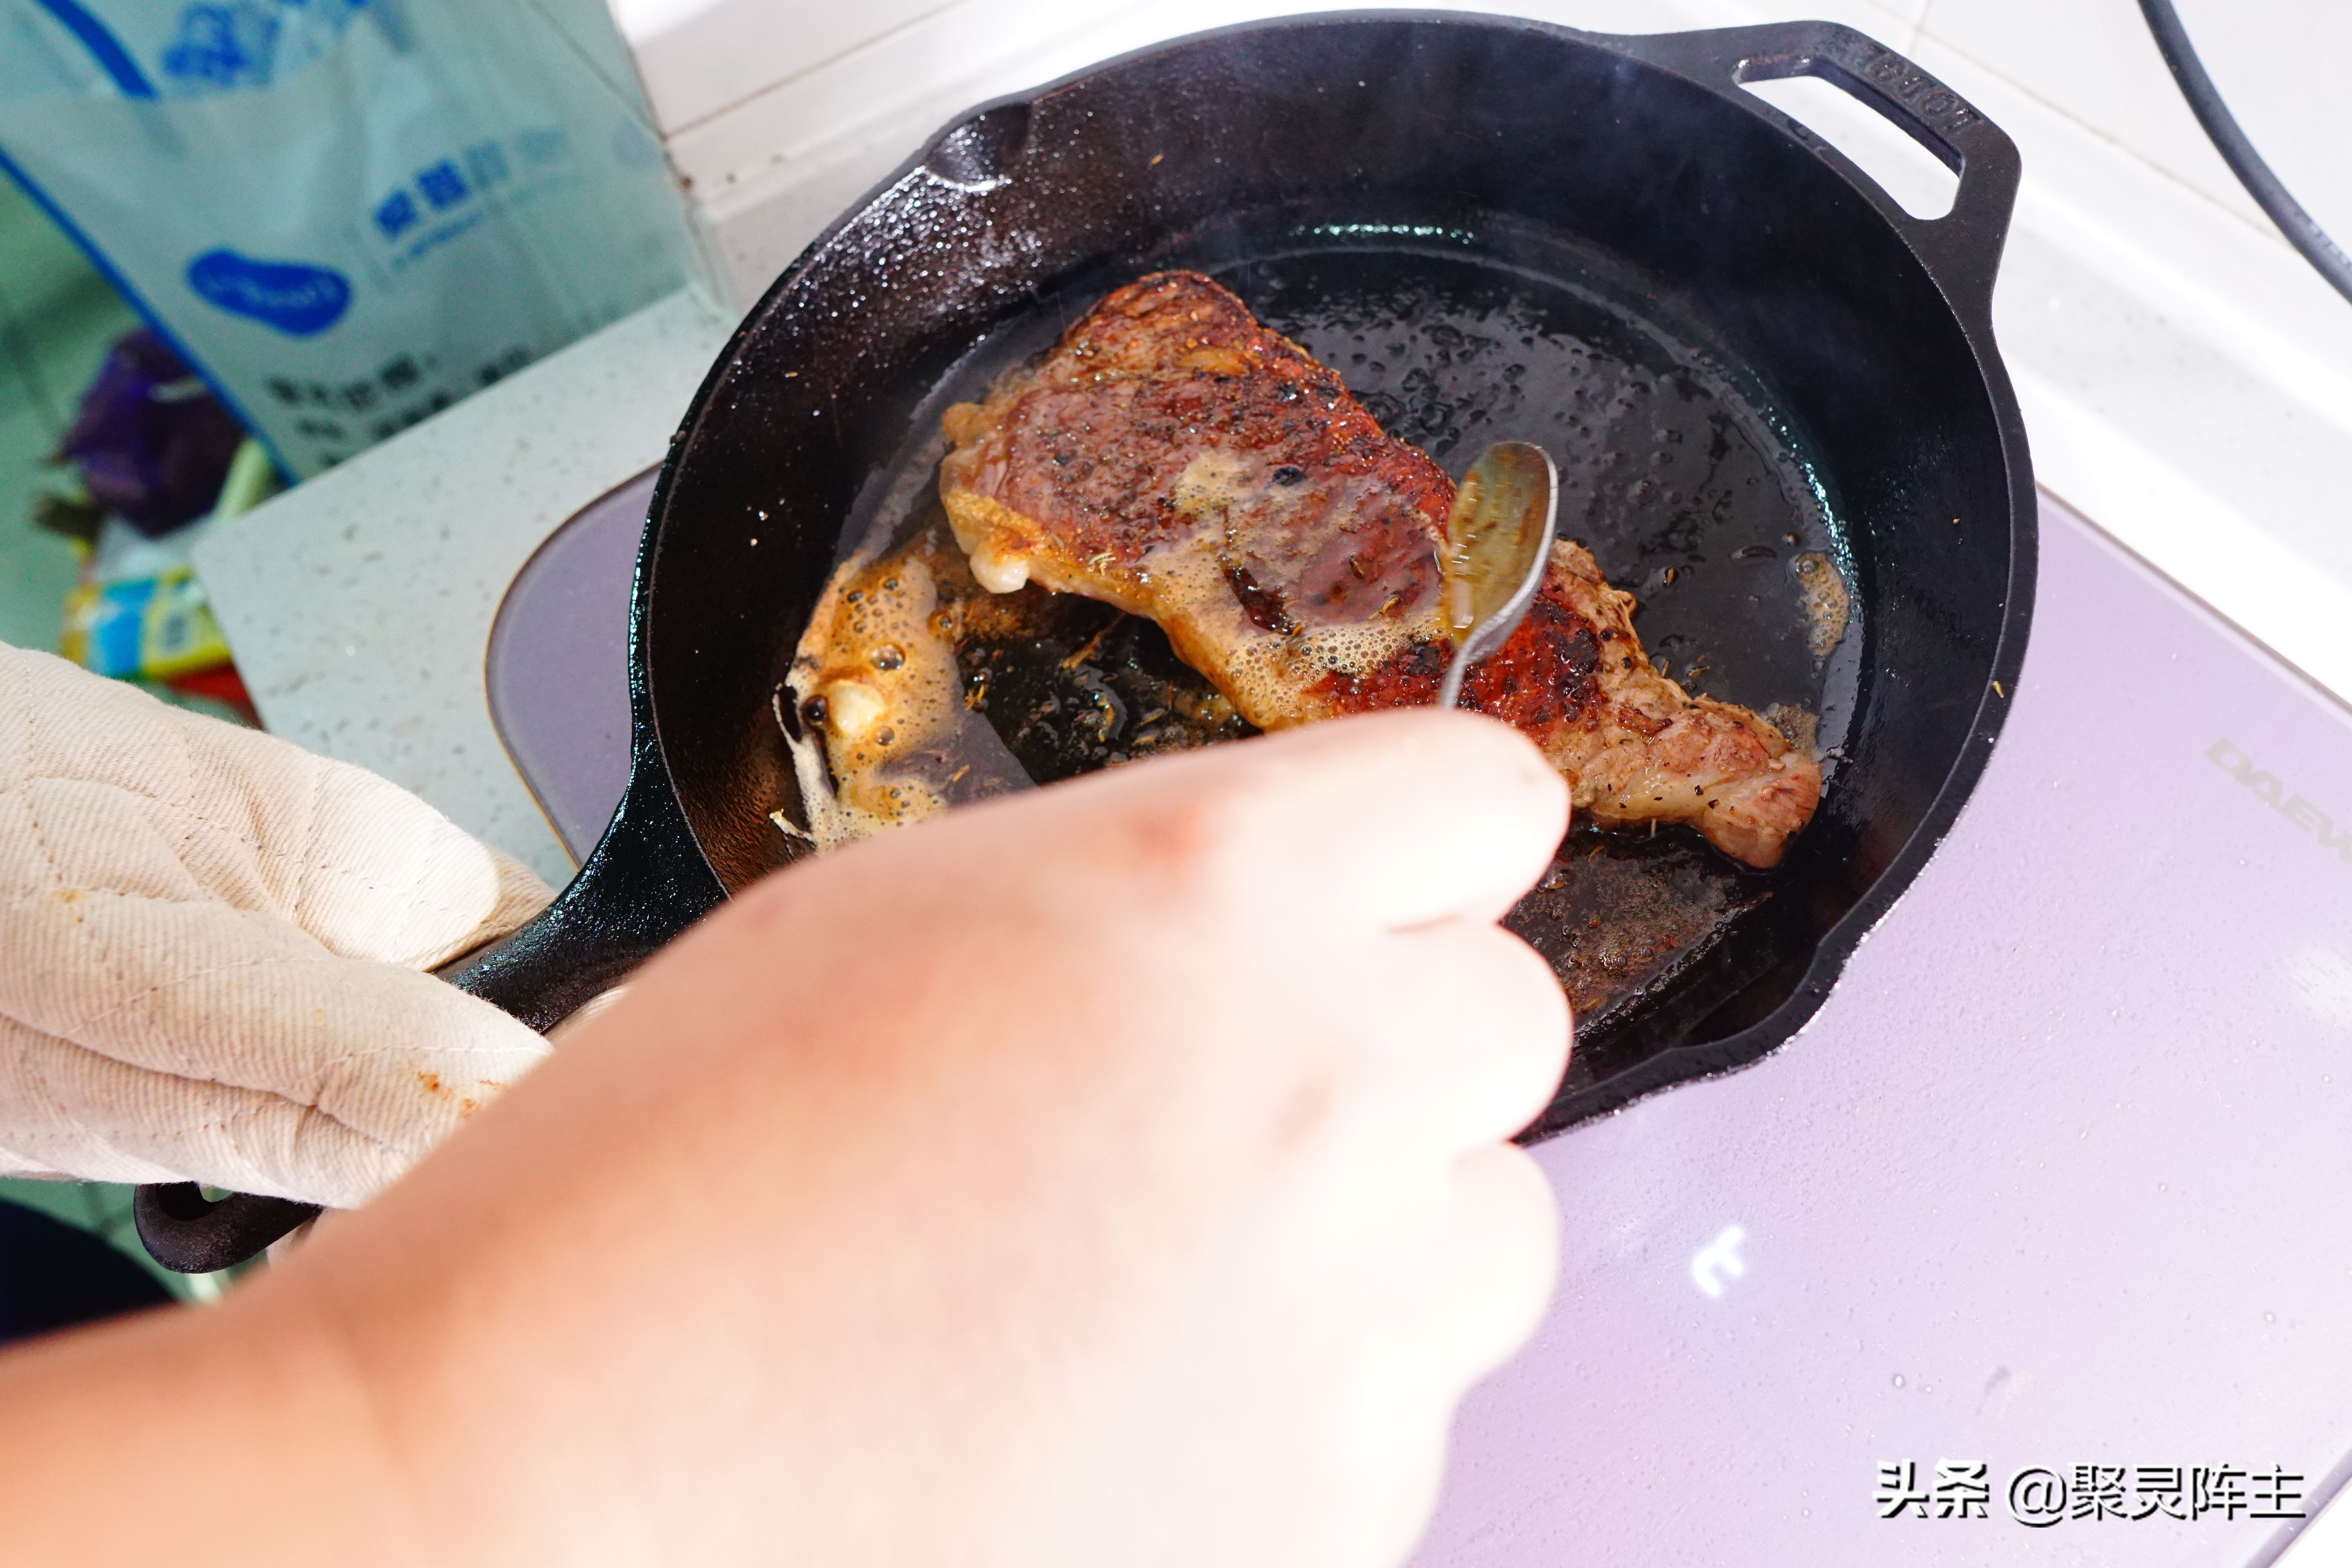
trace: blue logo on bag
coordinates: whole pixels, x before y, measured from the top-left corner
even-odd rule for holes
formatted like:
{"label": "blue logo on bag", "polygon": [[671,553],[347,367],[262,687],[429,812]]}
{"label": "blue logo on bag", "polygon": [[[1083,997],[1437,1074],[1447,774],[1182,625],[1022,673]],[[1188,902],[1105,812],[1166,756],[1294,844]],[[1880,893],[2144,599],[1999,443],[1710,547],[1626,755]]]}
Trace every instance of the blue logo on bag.
{"label": "blue logo on bag", "polygon": [[[178,97],[199,98],[225,92],[264,89],[289,79],[334,49],[354,16],[368,8],[372,0],[198,0],[181,10],[176,31],[161,51],[159,61],[167,89]],[[53,12],[61,13],[70,0],[40,0]],[[143,8],[155,10],[153,0]]]}
{"label": "blue logo on bag", "polygon": [[182,11],[177,36],[163,53],[162,65],[166,75],[196,90],[267,86],[270,83],[279,29],[278,16],[248,0],[236,0],[231,4],[194,4]]}
{"label": "blue logo on bag", "polygon": [[187,281],[198,295],[224,310],[256,320],[291,336],[305,337],[318,334],[339,321],[349,307],[352,290],[347,278],[332,269],[299,263],[255,260],[226,249],[215,249],[194,258],[187,268]]}

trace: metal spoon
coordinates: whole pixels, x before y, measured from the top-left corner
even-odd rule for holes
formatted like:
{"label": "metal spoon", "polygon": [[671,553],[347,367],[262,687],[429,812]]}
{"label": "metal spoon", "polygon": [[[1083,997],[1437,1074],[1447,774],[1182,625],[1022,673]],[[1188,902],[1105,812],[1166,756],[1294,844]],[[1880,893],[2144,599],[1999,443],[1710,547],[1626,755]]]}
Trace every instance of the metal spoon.
{"label": "metal spoon", "polygon": [[1506,441],[1487,447],[1475,461],[1459,484],[1449,518],[1444,552],[1441,610],[1456,651],[1441,687],[1438,707],[1456,707],[1468,665],[1497,649],[1522,620],[1542,580],[1556,530],[1557,476],[1554,465],[1540,447]]}

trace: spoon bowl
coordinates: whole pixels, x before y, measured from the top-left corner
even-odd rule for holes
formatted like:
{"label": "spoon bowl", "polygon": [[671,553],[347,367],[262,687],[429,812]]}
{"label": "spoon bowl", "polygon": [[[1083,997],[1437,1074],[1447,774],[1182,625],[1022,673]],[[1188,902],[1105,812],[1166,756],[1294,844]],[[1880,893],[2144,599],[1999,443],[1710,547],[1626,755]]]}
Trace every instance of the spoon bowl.
{"label": "spoon bowl", "polygon": [[1443,611],[1455,651],[1441,687],[1439,707],[1456,707],[1469,664],[1496,650],[1522,620],[1541,583],[1557,528],[1558,479],[1555,466],[1542,447],[1521,441],[1491,445],[1475,460],[1456,489],[1443,557]]}

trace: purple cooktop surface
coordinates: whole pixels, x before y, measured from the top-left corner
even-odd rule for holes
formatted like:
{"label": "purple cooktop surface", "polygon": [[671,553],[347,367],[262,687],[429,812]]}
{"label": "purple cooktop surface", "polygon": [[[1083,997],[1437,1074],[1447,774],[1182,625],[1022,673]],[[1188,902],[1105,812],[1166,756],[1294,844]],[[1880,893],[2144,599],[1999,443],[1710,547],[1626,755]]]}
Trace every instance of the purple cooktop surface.
{"label": "purple cooktop surface", "polygon": [[[2013,713],[1975,795],[1934,861],[1860,950],[1822,1014],[1781,1050],[1747,1071],[1672,1090],[1541,1146],[1564,1215],[1562,1285],[1535,1343],[1474,1394],[1460,1416],[1444,1495],[1418,1563],[1526,1568],[1591,1564],[2266,1564],[2340,1484],[2352,1447],[2352,716],[2056,503],[2044,500],[2040,605]],[[582,513],[519,576],[491,640],[489,691],[501,732],[568,846],[583,854],[619,794],[627,743],[622,628],[647,479]]]}
{"label": "purple cooktop surface", "polygon": [[575,513],[533,553],[512,582],[493,623],[485,660],[488,704],[501,739],[567,852],[578,863],[593,847],[620,801],[627,778],[630,742],[626,628],[635,559],[656,474],[649,468]]}

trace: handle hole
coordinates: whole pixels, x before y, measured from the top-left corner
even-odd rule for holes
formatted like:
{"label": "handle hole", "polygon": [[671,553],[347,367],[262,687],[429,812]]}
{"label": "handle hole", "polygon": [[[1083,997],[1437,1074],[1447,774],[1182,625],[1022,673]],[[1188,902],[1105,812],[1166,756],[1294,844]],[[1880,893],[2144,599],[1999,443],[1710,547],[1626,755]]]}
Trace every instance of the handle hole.
{"label": "handle hole", "polygon": [[1911,216],[1926,220],[1940,218],[1951,211],[1958,186],[1958,153],[1931,151],[1916,134],[1822,76],[1809,73],[1741,81],[1740,86],[1808,128],[1856,164]]}
{"label": "handle hole", "polygon": [[926,156],[925,167],[936,179],[961,189],[984,192],[1004,183],[1025,149],[1031,127],[1032,110],[1026,100],[998,105],[961,123],[944,134]]}

